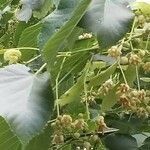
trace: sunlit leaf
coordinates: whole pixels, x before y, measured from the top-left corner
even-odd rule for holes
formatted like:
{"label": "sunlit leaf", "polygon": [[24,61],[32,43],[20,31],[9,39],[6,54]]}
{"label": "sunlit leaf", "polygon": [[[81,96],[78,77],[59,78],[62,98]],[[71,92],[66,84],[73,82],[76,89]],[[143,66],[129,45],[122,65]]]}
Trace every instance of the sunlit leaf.
{"label": "sunlit leaf", "polygon": [[34,75],[30,73],[29,72],[29,68],[28,68],[23,65],[18,64],[16,65],[11,65],[4,68],[0,69],[0,96],[1,94],[0,103],[0,116],[2,116],[9,124],[14,133],[18,136],[22,143],[25,144],[30,140],[37,134],[42,130],[46,123],[49,119],[50,118],[53,107],[53,103],[52,92],[50,88],[49,78],[47,73],[39,75]]}
{"label": "sunlit leaf", "polygon": [[132,20],[134,15],[129,7],[129,0],[122,0],[124,1],[118,0],[97,0],[93,0],[87,12],[80,23],[81,26],[87,28],[88,30],[94,32],[97,37],[100,44],[100,46],[107,47],[114,44],[124,36],[127,31],[129,31],[130,24]]}

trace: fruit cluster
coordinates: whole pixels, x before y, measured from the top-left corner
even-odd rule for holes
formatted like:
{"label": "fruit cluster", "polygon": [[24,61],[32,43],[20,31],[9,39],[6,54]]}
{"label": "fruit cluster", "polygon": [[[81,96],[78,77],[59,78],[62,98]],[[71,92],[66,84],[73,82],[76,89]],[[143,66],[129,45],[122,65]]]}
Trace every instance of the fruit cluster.
{"label": "fruit cluster", "polygon": [[104,120],[104,117],[102,116],[98,116],[94,122],[96,129],[95,127],[95,133],[90,133],[87,131],[90,131],[89,128],[88,122],[83,118],[83,114],[79,114],[77,119],[73,119],[70,115],[65,115],[67,114],[60,116],[57,117],[56,121],[51,124],[52,127],[54,131],[52,143],[55,145],[63,145],[67,140],[71,139],[75,140],[79,140],[79,145],[76,145],[76,147],[81,147],[81,143],[82,143],[82,147],[88,149],[86,150],[90,150],[92,146],[93,143],[100,142],[100,137],[99,139],[98,134],[94,134],[99,132],[104,133],[104,131],[108,129],[108,128]]}
{"label": "fruit cluster", "polygon": [[136,114],[139,118],[143,117],[144,118],[148,118],[150,115],[150,106],[149,108],[150,102],[150,98],[147,94],[145,90],[141,89],[143,90],[138,90],[130,88],[129,86],[125,84],[121,84],[118,88],[117,93],[115,94],[117,94],[119,98],[119,102],[123,108],[125,108],[128,112]]}

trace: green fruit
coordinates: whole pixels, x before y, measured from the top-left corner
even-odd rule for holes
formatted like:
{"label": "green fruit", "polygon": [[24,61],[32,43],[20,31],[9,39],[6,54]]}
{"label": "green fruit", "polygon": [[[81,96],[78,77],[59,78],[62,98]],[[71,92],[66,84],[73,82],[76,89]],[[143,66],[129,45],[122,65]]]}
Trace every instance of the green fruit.
{"label": "green fruit", "polygon": [[139,56],[144,57],[146,53],[146,51],[145,50],[141,50],[138,52]]}
{"label": "green fruit", "polygon": [[74,137],[77,139],[79,139],[80,135],[80,133],[76,133],[78,132],[74,133]]}
{"label": "green fruit", "polygon": [[120,58],[120,64],[123,65],[127,65],[129,60],[128,59],[126,56],[124,56]]}
{"label": "green fruit", "polygon": [[97,142],[99,138],[98,135],[93,135],[92,137],[92,141],[95,142]]}
{"label": "green fruit", "polygon": [[85,146],[86,150],[90,150],[91,146],[92,145],[88,142],[84,142],[84,148]]}

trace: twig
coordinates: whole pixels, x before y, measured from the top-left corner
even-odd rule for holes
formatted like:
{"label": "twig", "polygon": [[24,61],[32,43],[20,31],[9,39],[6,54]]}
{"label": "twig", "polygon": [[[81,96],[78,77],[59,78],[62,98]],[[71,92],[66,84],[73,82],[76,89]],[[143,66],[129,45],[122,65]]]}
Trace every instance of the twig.
{"label": "twig", "polygon": [[120,61],[118,61],[118,65],[122,74],[125,84],[128,85],[125,75],[122,68],[120,64]]}
{"label": "twig", "polygon": [[41,54],[33,58],[26,62],[24,63],[27,64],[28,64],[41,57]]}
{"label": "twig", "polygon": [[39,70],[34,74],[37,75],[45,68],[47,64],[45,64],[47,63],[43,64]]}
{"label": "twig", "polygon": [[138,89],[140,92],[140,84],[138,71],[138,66],[136,64],[136,75],[137,79]]}

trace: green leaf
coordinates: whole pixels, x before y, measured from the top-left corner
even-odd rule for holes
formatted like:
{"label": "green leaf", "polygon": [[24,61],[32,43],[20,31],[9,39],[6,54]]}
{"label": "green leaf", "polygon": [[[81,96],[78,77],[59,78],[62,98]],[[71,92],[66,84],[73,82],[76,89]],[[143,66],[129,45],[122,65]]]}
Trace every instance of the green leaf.
{"label": "green leaf", "polygon": [[[64,76],[80,72],[84,67],[88,59],[88,57],[89,59],[91,55],[90,54],[86,52],[81,52],[83,53],[78,53],[71,56],[67,58],[65,62],[64,63],[63,68],[61,72],[60,79],[61,81],[64,77]],[[59,71],[61,63],[62,63],[62,59],[60,57],[52,70],[53,76],[56,77]]]}
{"label": "green leaf", "polygon": [[70,20],[55,34],[51,37],[45,45],[44,47],[43,54],[44,58],[48,65],[48,69],[52,68],[54,64],[56,57],[58,51],[62,50],[62,46],[63,46],[66,40],[70,34],[76,26],[79,21],[84,14],[91,0],[82,0],[78,5],[78,6],[73,13],[73,14]]}
{"label": "green leaf", "polygon": [[[41,23],[37,23],[39,24],[36,24],[27,28],[23,31],[19,40],[18,47],[35,47],[36,49],[37,45],[37,37],[41,29]],[[36,52],[35,50],[27,49],[23,50],[21,50],[22,54],[22,60],[26,61],[32,58]]]}
{"label": "green leaf", "polygon": [[55,5],[56,9],[58,7],[60,0],[52,0],[54,5]]}
{"label": "green leaf", "polygon": [[11,130],[6,121],[1,117],[0,118],[0,149],[3,150],[10,150],[8,149],[15,150],[21,150],[21,143],[16,135],[14,135],[14,134]]}
{"label": "green leaf", "polygon": [[73,117],[76,118],[80,117],[79,116],[78,117],[79,113],[85,114],[86,112],[86,108],[85,104],[83,104],[80,100],[79,102],[80,98],[79,100],[77,99],[67,105],[63,107],[63,113],[65,114],[69,114]]}
{"label": "green leaf", "polygon": [[26,147],[25,150],[48,150],[50,146],[51,143],[50,142],[52,137],[51,137],[53,133],[52,134],[51,126],[49,125],[47,125],[43,131],[41,131],[43,132],[33,138]]}
{"label": "green leaf", "polygon": [[11,128],[17,137],[21,140],[22,144],[26,144],[37,134],[42,130],[46,123],[49,119],[51,115],[53,107],[53,101],[52,92],[50,88],[49,78],[47,73],[39,75],[34,75],[30,73],[29,74],[29,70],[30,69],[25,66],[20,64],[15,64],[17,65],[11,65],[4,68],[0,69],[0,96],[1,94],[0,103],[0,116],[2,116],[9,124]]}
{"label": "green leaf", "polygon": [[131,135],[136,139],[138,146],[139,147],[140,147],[144,144],[144,140],[148,137],[149,134],[150,136],[150,133],[148,133],[148,135],[145,133],[139,133],[141,134],[137,134]]}
{"label": "green leaf", "polygon": [[80,95],[84,89],[84,85],[85,73],[86,75],[85,70],[82,75],[78,78],[77,82],[64,94],[62,95],[58,101],[58,102],[60,106],[61,107],[65,105],[75,101],[79,101],[81,99],[80,96]]}
{"label": "green leaf", "polygon": [[22,8],[15,13],[17,14],[15,14],[17,19],[20,21],[23,21],[28,22],[32,15],[33,10],[36,10],[41,8],[44,3],[45,0],[31,0],[33,1],[29,0],[21,0],[20,3],[22,6]]}
{"label": "green leaf", "polygon": [[150,83],[150,78],[148,77],[143,77],[141,78],[140,79],[140,80],[145,82]]}
{"label": "green leaf", "polygon": [[30,19],[32,16],[32,8],[31,8],[27,5],[22,5],[22,8],[15,13],[15,17],[16,17],[18,21],[25,21],[27,23]]}
{"label": "green leaf", "polygon": [[11,1],[12,0],[1,0],[0,3],[0,9],[4,9]]}
{"label": "green leaf", "polygon": [[117,86],[116,86],[110,91],[109,92],[103,99],[101,108],[102,112],[104,112],[110,110],[116,103],[118,99],[117,94],[116,96]]}
{"label": "green leaf", "polygon": [[119,134],[114,135],[116,134],[112,134],[112,135],[107,136],[105,140],[105,145],[108,149],[113,150],[136,150],[138,149],[136,139],[129,135]]}
{"label": "green leaf", "polygon": [[123,1],[117,0],[93,0],[87,12],[83,18],[80,23],[80,26],[84,27],[95,34],[100,44],[100,46],[107,47],[113,45],[125,35],[125,33],[129,31],[130,23],[132,20],[134,15],[133,14],[130,8],[128,7],[129,3],[130,0],[121,0]]}
{"label": "green leaf", "polygon": [[103,71],[99,74],[95,76],[88,81],[87,82],[88,86],[93,87],[101,85],[102,83],[109,79],[111,75],[115,72],[117,65],[117,63],[114,64],[104,71]]}
{"label": "green leaf", "polygon": [[150,137],[149,137],[144,141],[143,145],[138,149],[141,150],[149,150],[150,148]]}
{"label": "green leaf", "polygon": [[127,82],[129,86],[133,86],[133,82],[135,81],[136,77],[136,67],[133,65],[129,65],[126,71],[124,72]]}
{"label": "green leaf", "polygon": [[38,10],[34,12],[33,11],[33,16],[39,19],[40,19],[46,16],[48,12],[52,10],[52,0],[45,0],[43,6],[39,9],[41,10]]}
{"label": "green leaf", "polygon": [[62,27],[63,26],[67,23],[72,16],[73,14],[73,12],[77,6],[77,5],[81,0],[80,1],[76,0],[61,0],[57,8],[44,19],[43,20],[43,27],[39,36],[39,43],[40,47],[43,47],[46,42],[52,37],[54,36],[52,35],[58,32],[56,31],[59,31]]}
{"label": "green leaf", "polygon": [[139,10],[145,15],[150,15],[150,3],[142,2],[136,2],[131,5],[134,10]]}
{"label": "green leaf", "polygon": [[16,27],[16,31],[15,31],[13,43],[15,46],[16,47],[17,46],[21,35],[23,31],[27,26],[27,24],[23,22],[19,22]]}

